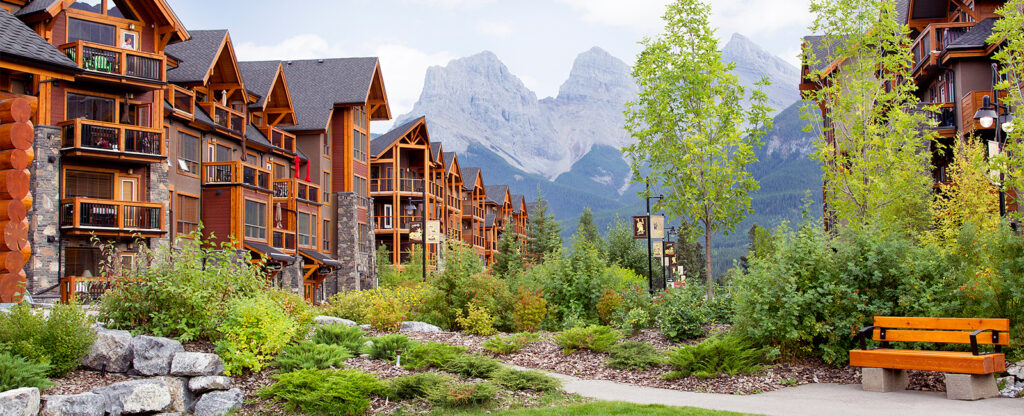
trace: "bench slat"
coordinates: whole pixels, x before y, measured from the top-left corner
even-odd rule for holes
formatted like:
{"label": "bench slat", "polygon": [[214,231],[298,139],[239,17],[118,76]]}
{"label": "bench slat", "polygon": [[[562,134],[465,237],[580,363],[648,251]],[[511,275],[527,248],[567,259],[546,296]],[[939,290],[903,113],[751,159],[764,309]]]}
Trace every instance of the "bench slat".
{"label": "bench slat", "polygon": [[875,350],[850,350],[850,365],[857,367],[870,367],[896,369],[907,369],[953,373],[980,374],[988,374],[1005,371],[1005,356],[1001,354],[991,354],[975,356],[970,353],[956,352],[879,349]]}
{"label": "bench slat", "polygon": [[[881,329],[874,329],[872,337],[875,341],[886,341],[950,343],[970,344],[970,332],[948,331],[908,330],[902,330],[886,329],[886,339],[881,339],[880,333]],[[985,332],[978,335],[976,339],[979,345],[1009,345],[1010,341],[1010,337],[1008,332],[999,332],[999,342],[995,343],[992,342],[992,334],[989,332]]]}
{"label": "bench slat", "polygon": [[991,318],[940,318],[918,317],[896,317],[876,316],[874,319],[874,325],[879,327],[890,328],[915,329],[954,330],[972,331],[980,329],[993,329],[999,331],[1009,331],[1010,327],[1009,319]]}

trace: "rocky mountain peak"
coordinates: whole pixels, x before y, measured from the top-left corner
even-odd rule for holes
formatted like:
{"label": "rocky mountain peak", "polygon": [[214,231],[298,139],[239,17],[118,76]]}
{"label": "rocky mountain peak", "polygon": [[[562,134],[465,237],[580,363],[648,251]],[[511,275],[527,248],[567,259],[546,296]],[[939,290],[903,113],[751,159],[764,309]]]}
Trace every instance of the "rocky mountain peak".
{"label": "rocky mountain peak", "polygon": [[561,86],[557,99],[562,100],[583,100],[594,99],[604,101],[613,101],[621,104],[636,94],[636,88],[631,75],[631,68],[621,60],[613,56],[603,49],[595,47],[578,55],[574,61],[569,77]]}

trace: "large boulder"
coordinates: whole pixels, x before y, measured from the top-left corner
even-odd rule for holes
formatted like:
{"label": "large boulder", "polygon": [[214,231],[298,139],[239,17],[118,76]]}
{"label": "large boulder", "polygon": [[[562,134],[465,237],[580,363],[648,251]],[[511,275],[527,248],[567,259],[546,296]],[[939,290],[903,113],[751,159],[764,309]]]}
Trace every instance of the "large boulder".
{"label": "large boulder", "polygon": [[442,330],[437,326],[423,322],[415,321],[403,321],[400,331],[419,332],[441,332]]}
{"label": "large boulder", "polygon": [[314,317],[314,324],[321,326],[328,326],[333,325],[340,324],[348,326],[357,326],[356,322],[346,319],[322,315]]}
{"label": "large boulder", "polygon": [[227,391],[215,391],[207,393],[200,397],[199,401],[196,403],[193,414],[195,416],[221,416],[241,407],[243,403],[243,394],[239,389],[235,388]]}
{"label": "large boulder", "polygon": [[116,383],[106,386],[94,388],[92,392],[104,396],[106,400],[106,413],[111,416],[117,416],[124,414],[160,412],[168,408],[172,401],[170,391],[164,383],[155,379],[141,379]]}
{"label": "large boulder", "polygon": [[195,398],[188,386],[188,379],[183,377],[162,376],[154,378],[164,384],[170,394],[171,402],[169,406],[164,410],[167,412],[187,413],[194,404]]}
{"label": "large boulder", "polygon": [[102,395],[89,392],[85,393],[72,395],[55,395],[43,396],[44,404],[39,416],[103,416],[107,407],[106,398]]}
{"label": "large boulder", "polygon": [[231,386],[232,378],[225,376],[200,376],[191,378],[188,383],[188,388],[195,393],[200,393],[212,390],[228,390]]}
{"label": "large boulder", "polygon": [[122,373],[128,371],[132,362],[131,335],[128,331],[120,330],[112,330],[98,327],[95,329],[96,338],[89,352],[83,360],[82,365],[95,370]]}
{"label": "large boulder", "polygon": [[1024,381],[1024,361],[1014,364],[1010,364],[1006,366],[1006,371],[1010,376],[1014,376],[1016,379]]}
{"label": "large boulder", "polygon": [[172,361],[175,355],[180,352],[184,352],[184,349],[180,342],[166,338],[141,335],[133,338],[131,342],[133,368],[139,375],[149,376],[166,375],[170,372]]}
{"label": "large boulder", "polygon": [[7,416],[34,416],[38,414],[40,407],[40,393],[38,388],[32,387],[27,388],[21,388],[5,391],[0,394],[0,415]]}
{"label": "large boulder", "polygon": [[223,374],[224,368],[224,364],[218,355],[210,353],[179,352],[174,357],[172,361],[170,373],[176,376],[210,376]]}

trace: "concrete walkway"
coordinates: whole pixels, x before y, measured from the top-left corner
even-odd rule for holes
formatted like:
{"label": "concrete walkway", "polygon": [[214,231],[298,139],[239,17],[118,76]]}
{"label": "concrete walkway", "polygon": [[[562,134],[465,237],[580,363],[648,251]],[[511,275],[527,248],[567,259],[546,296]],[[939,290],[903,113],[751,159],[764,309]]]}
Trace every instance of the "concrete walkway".
{"label": "concrete walkway", "polygon": [[640,404],[659,404],[673,406],[687,406],[728,411],[769,415],[865,415],[932,416],[943,415],[1024,416],[1024,399],[995,398],[975,401],[946,400],[945,393],[912,391],[882,393],[864,392],[859,385],[821,384],[810,384],[754,395],[735,395],[688,392],[646,387],[601,380],[586,380],[554,373],[547,373],[564,381],[564,391],[604,401],[619,401]]}

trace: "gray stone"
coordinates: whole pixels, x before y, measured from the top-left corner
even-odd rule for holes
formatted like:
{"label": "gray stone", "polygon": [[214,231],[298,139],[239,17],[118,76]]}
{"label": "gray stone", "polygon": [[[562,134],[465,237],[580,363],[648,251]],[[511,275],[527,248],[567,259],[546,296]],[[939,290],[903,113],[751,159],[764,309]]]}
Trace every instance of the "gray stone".
{"label": "gray stone", "polygon": [[88,354],[83,360],[82,365],[95,370],[121,373],[125,372],[130,368],[132,359],[132,351],[131,346],[132,336],[128,331],[107,329],[100,327],[95,328],[96,338]]}
{"label": "gray stone", "polygon": [[904,370],[866,367],[862,369],[862,386],[864,391],[881,392],[888,392],[905,390],[909,384],[909,379],[906,370]]}
{"label": "gray stone", "polygon": [[154,378],[162,383],[167,388],[171,398],[171,404],[164,410],[168,412],[188,412],[194,404],[195,399],[191,391],[188,387],[189,379],[182,377],[163,376]]}
{"label": "gray stone", "polygon": [[168,338],[145,336],[134,337],[131,342],[131,347],[133,356],[132,361],[134,370],[139,374],[147,376],[166,375],[170,372],[172,360],[177,353],[185,351],[180,342]]}
{"label": "gray stone", "polygon": [[[36,293],[59,283],[59,270],[62,262],[58,253],[62,252],[59,219],[60,199],[60,157],[61,129],[56,127],[36,125],[33,146],[35,160],[30,166],[30,193],[34,198],[32,206],[27,215],[29,241],[31,249],[31,255],[25,266],[27,281],[27,292]],[[39,301],[59,301],[59,291],[53,290],[35,297]]]}
{"label": "gray stone", "polygon": [[44,405],[42,411],[38,414],[41,416],[103,416],[107,407],[106,398],[102,395],[89,392],[85,393],[72,395],[59,395],[43,396]]}
{"label": "gray stone", "polygon": [[233,410],[241,407],[243,403],[243,394],[239,389],[235,388],[227,391],[216,391],[207,393],[201,396],[194,409],[193,416],[219,416],[227,414]]}
{"label": "gray stone", "polygon": [[209,353],[178,352],[174,357],[171,366],[171,374],[179,376],[202,376],[219,375],[223,373],[224,369],[224,365],[219,356],[215,354]]}
{"label": "gray stone", "polygon": [[945,382],[947,398],[959,400],[976,400],[998,396],[999,392],[994,375],[990,374],[984,375],[945,373]]}
{"label": "gray stone", "polygon": [[38,388],[32,387],[27,388],[21,388],[5,391],[0,394],[0,415],[7,416],[34,416],[38,414],[40,407],[40,393]]}
{"label": "gray stone", "polygon": [[372,330],[372,326],[368,324],[363,324],[358,326],[365,331],[369,331]]}
{"label": "gray stone", "polygon": [[155,379],[141,379],[122,382],[95,388],[92,392],[104,396],[106,403],[106,413],[111,416],[118,416],[125,413],[159,412],[165,410],[172,402],[170,391],[164,383]]}
{"label": "gray stone", "polygon": [[1010,376],[1013,376],[1019,380],[1024,380],[1024,366],[1017,364],[1011,364],[1007,366],[1006,371]]}
{"label": "gray stone", "polygon": [[420,332],[441,332],[442,330],[437,326],[423,322],[415,321],[406,321],[402,323],[401,331]]}
{"label": "gray stone", "polygon": [[358,324],[356,322],[346,319],[328,316],[321,316],[323,315],[314,317],[314,323],[321,326],[328,326],[333,325],[340,324],[348,326],[355,326]]}
{"label": "gray stone", "polygon": [[191,378],[188,383],[188,388],[193,392],[199,393],[214,390],[226,390],[231,387],[232,379],[226,376],[200,376]]}

